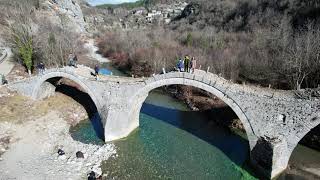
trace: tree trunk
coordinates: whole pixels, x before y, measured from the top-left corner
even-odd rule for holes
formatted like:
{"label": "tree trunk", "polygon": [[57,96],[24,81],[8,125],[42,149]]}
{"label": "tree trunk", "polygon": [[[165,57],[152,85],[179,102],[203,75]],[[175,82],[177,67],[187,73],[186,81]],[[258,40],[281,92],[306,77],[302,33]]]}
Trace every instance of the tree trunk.
{"label": "tree trunk", "polygon": [[301,90],[301,85],[297,80],[296,85],[296,90]]}
{"label": "tree trunk", "polygon": [[31,71],[32,70],[28,69],[28,73],[31,78]]}

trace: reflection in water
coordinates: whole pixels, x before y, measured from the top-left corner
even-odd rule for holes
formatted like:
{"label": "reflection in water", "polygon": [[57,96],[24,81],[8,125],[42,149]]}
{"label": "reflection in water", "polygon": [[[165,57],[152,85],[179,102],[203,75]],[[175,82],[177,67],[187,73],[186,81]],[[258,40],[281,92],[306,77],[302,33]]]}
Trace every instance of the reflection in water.
{"label": "reflection in water", "polygon": [[77,125],[69,129],[72,138],[77,140],[86,144],[92,144],[103,145],[104,143],[104,132],[103,125],[102,125],[100,117],[98,113],[94,113],[96,114],[89,120],[82,121]]}
{"label": "reflection in water", "polygon": [[[118,179],[254,179],[250,174],[241,168],[245,163],[249,155],[249,146],[246,140],[214,125],[203,113],[188,111],[184,105],[169,96],[154,92],[149,94],[149,96],[142,108],[140,116],[140,127],[133,133],[125,139],[114,142],[117,148],[118,157],[109,159],[103,163],[102,167],[104,172],[108,177]],[[88,143],[103,143],[92,133],[93,129],[89,121],[85,121],[70,130],[73,137],[80,141]]]}
{"label": "reflection in water", "polygon": [[[216,124],[211,120],[213,119],[208,119],[205,113],[200,112],[186,111],[181,111],[157,106],[149,104],[144,104],[142,108],[141,112],[154,118],[157,120],[161,120],[189,133],[218,148],[222,151],[234,162],[239,165],[242,165],[248,157],[249,149],[249,145],[247,141],[236,135],[226,132],[226,129],[218,128]],[[223,107],[222,110],[226,110]]]}

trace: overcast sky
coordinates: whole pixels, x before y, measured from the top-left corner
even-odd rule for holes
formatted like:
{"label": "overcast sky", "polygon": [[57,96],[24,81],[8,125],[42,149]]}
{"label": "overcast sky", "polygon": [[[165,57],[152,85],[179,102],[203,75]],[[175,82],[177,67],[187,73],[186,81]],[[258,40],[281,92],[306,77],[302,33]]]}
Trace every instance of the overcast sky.
{"label": "overcast sky", "polygon": [[91,5],[95,5],[106,4],[117,4],[127,2],[134,2],[138,0],[87,0]]}

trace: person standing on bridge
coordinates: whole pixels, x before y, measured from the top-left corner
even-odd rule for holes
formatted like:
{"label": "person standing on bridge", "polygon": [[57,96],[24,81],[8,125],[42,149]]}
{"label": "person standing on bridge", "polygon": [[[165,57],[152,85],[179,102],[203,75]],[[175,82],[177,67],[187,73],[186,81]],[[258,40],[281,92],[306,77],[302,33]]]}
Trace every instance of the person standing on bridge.
{"label": "person standing on bridge", "polygon": [[43,62],[40,62],[37,67],[39,72],[39,74],[44,74],[45,68],[45,66]]}
{"label": "person standing on bridge", "polygon": [[74,63],[74,67],[76,67],[77,69],[78,58],[76,54],[75,54],[73,58]]}
{"label": "person standing on bridge", "polygon": [[190,59],[188,55],[186,55],[184,59],[184,70],[185,72],[189,72],[189,70],[190,66],[189,68],[190,63]]}
{"label": "person standing on bridge", "polygon": [[195,73],[194,72],[196,68],[197,62],[195,58],[196,57],[192,57],[191,64],[190,62],[191,66],[191,73]]}
{"label": "person standing on bridge", "polygon": [[95,74],[96,80],[98,80],[99,70],[100,70],[99,65],[95,65],[94,71],[95,69]]}
{"label": "person standing on bridge", "polygon": [[184,65],[184,60],[183,62],[182,58],[179,58],[177,65],[178,71],[181,72],[183,71]]}

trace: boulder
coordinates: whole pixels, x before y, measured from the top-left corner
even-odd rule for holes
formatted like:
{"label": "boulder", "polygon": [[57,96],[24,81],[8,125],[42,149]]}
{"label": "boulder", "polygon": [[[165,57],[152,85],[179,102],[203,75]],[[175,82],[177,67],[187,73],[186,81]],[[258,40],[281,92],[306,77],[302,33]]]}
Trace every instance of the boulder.
{"label": "boulder", "polygon": [[76,153],[76,157],[79,158],[84,158],[84,155],[81,151],[77,151]]}

